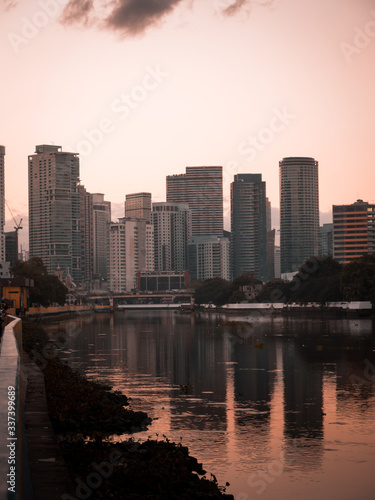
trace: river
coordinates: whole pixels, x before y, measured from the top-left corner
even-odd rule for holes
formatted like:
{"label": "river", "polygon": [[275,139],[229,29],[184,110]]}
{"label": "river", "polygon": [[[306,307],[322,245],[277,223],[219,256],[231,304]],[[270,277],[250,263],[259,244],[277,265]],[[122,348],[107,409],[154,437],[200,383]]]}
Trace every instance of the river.
{"label": "river", "polygon": [[202,462],[209,478],[214,474],[222,487],[228,481],[227,493],[232,493],[237,500],[317,500],[373,500],[375,488],[375,344],[374,323],[372,319],[287,318],[255,315],[229,316],[213,313],[182,314],[170,311],[128,311],[111,314],[105,313],[57,322],[48,326],[48,330],[66,340],[59,355],[91,378],[107,381],[132,399],[132,409],[145,411],[154,419],[148,430],[134,435],[136,439],[159,438],[179,442],[189,447],[190,453]]}

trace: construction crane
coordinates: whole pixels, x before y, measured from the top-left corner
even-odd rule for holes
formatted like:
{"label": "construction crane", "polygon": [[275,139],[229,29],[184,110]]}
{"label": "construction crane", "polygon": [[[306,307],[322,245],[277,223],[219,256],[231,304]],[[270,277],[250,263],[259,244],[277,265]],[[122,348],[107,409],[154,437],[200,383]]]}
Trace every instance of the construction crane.
{"label": "construction crane", "polygon": [[18,224],[9,205],[6,199],[5,202],[10,213],[12,217],[15,224],[14,230],[15,229],[18,235],[18,233],[19,229],[23,229],[22,225],[21,227],[22,222],[22,218],[21,217]]}
{"label": "construction crane", "polygon": [[18,249],[18,231],[24,228],[21,226],[22,222],[22,218],[20,217],[18,224],[9,205],[7,201],[5,199],[5,202],[10,213],[12,217],[15,224],[14,228],[15,230],[16,235],[15,236],[15,246],[16,254],[15,258],[17,259],[19,258]]}

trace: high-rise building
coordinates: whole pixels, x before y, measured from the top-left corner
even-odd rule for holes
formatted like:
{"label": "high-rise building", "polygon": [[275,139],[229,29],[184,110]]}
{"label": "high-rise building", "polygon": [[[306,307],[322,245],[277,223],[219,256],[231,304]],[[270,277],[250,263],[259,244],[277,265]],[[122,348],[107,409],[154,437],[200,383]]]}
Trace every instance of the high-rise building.
{"label": "high-rise building", "polygon": [[93,204],[92,195],[87,191],[83,185],[79,185],[78,189],[80,196],[80,216],[81,222],[80,226],[81,232],[81,283],[83,288],[87,291],[91,290],[92,287],[93,271]]}
{"label": "high-rise building", "polygon": [[226,237],[207,235],[209,236],[194,236],[190,238],[188,250],[189,262],[188,266],[190,281],[205,280],[218,277],[226,280],[230,280],[230,240]]}
{"label": "high-rise building", "polygon": [[5,169],[5,146],[0,146],[0,262],[4,262],[6,257],[5,240],[4,228],[5,224],[5,189],[4,185]]}
{"label": "high-rise building", "polygon": [[69,272],[76,284],[81,282],[81,242],[80,215],[79,172],[79,158],[77,153],[63,152],[61,146],[49,145],[38,145],[34,155],[28,156],[29,181],[29,235],[30,257],[40,257],[51,275],[60,265],[65,277]]}
{"label": "high-rise building", "polygon": [[18,252],[18,231],[16,230],[14,231],[4,233],[5,235],[6,255],[5,260],[11,264],[12,265],[17,261],[19,257]]}
{"label": "high-rise building", "polygon": [[268,232],[272,230],[272,211],[271,202],[267,196],[266,199],[266,231]]}
{"label": "high-rise building", "polygon": [[125,208],[125,217],[130,218],[143,219],[150,222],[151,216],[151,193],[140,192],[142,193],[135,193],[126,195]]}
{"label": "high-rise building", "polygon": [[319,227],[319,253],[318,251],[319,256],[333,256],[333,223],[327,223]]}
{"label": "high-rise building", "polygon": [[238,174],[234,176],[234,181],[231,185],[231,223],[233,262],[233,274],[234,278],[246,272],[253,271],[259,280],[267,281],[267,216],[266,187],[261,174]]}
{"label": "high-rise building", "polygon": [[152,205],[151,221],[154,228],[154,249],[155,271],[159,272],[164,271],[173,271],[182,272],[186,270],[188,265],[187,248],[191,232],[191,211],[186,203],[159,202]]}
{"label": "high-rise building", "polygon": [[333,205],[333,257],[343,264],[347,263],[366,254],[375,254],[375,205],[367,203],[362,200],[358,200],[350,205]]}
{"label": "high-rise building", "polygon": [[192,236],[206,235],[223,236],[223,179],[221,166],[199,166],[197,167],[186,167],[186,174],[172,175],[166,177],[166,196],[167,202],[183,203],[187,203],[192,212]]}
{"label": "high-rise building", "polygon": [[119,223],[110,223],[110,282],[109,287],[112,292],[117,293],[130,291],[136,288],[136,274],[137,268],[135,255],[136,253],[136,238],[135,221],[119,221]]}
{"label": "high-rise building", "polygon": [[110,290],[115,293],[126,292],[136,289],[138,284],[138,272],[153,271],[153,225],[144,220],[123,218],[118,221],[120,222],[110,224],[110,243],[109,247],[110,257]]}
{"label": "high-rise building", "polygon": [[267,281],[274,279],[275,275],[275,244],[276,230],[272,228],[272,209],[270,200],[266,196],[266,225],[267,237],[266,235],[267,241],[267,275],[266,277]]}
{"label": "high-rise building", "polygon": [[288,157],[279,162],[280,184],[280,241],[281,263],[281,273],[289,273],[297,271],[302,264],[311,256],[316,256],[318,251],[319,209],[318,174],[318,163],[315,159],[307,157]]}
{"label": "high-rise building", "polygon": [[276,279],[280,279],[281,277],[280,255],[280,248],[279,246],[275,246],[274,253],[274,278]]}
{"label": "high-rise building", "polygon": [[95,288],[103,288],[109,277],[109,228],[111,221],[111,202],[104,200],[104,194],[100,193],[91,194],[92,199],[93,217],[93,277],[95,285]]}
{"label": "high-rise building", "polygon": [[131,220],[136,221],[137,247],[138,263],[137,268],[137,272],[153,272],[155,268],[154,249],[154,226],[148,221],[144,219],[130,219],[126,218],[123,220]]}

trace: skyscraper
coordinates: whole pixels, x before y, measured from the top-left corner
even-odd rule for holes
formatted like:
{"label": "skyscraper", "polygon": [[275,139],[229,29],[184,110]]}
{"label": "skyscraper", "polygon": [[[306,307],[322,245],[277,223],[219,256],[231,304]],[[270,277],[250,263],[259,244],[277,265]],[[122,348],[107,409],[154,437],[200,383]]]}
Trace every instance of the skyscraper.
{"label": "skyscraper", "polygon": [[261,174],[238,174],[234,176],[234,181],[231,185],[231,225],[233,260],[233,276],[236,277],[246,272],[253,271],[259,280],[266,281],[267,277],[267,216],[266,187]]}
{"label": "skyscraper", "polygon": [[343,264],[348,263],[354,259],[366,254],[375,254],[375,205],[367,203],[362,200],[358,200],[354,203],[349,205],[333,205],[333,257]]}
{"label": "skyscraper", "polygon": [[208,236],[194,236],[190,238],[188,249],[188,259],[189,263],[188,267],[189,271],[190,281],[193,282],[197,280],[205,280],[218,277],[226,280],[230,280],[230,242],[229,238],[210,235]]}
{"label": "skyscraper", "polygon": [[280,184],[280,241],[281,263],[281,273],[289,273],[297,271],[307,258],[318,255],[319,207],[318,176],[318,163],[315,159],[307,157],[288,157],[279,162]]}
{"label": "skyscraper", "polygon": [[93,275],[96,285],[94,286],[101,288],[101,286],[109,277],[109,228],[111,220],[111,202],[104,200],[104,194],[100,193],[91,193],[93,212]]}
{"label": "skyscraper", "polygon": [[59,265],[65,276],[69,272],[76,283],[80,283],[81,279],[80,208],[80,196],[78,188],[79,178],[79,158],[77,153],[63,152],[61,146],[49,145],[38,145],[34,155],[28,156],[29,181],[29,235],[30,257],[41,257],[49,273],[53,274]]}
{"label": "skyscraper", "polygon": [[4,232],[5,220],[5,190],[4,186],[5,168],[5,147],[0,145],[0,262],[5,261],[5,253],[6,255],[5,246],[5,236]]}
{"label": "skyscraper", "polygon": [[154,229],[154,247],[155,271],[176,271],[181,272],[187,270],[188,263],[187,260],[187,248],[191,232],[191,211],[186,203],[159,202],[153,204],[153,210],[151,214],[151,219]]}
{"label": "skyscraper", "polygon": [[93,204],[92,195],[87,191],[83,185],[79,185],[78,189],[80,196],[80,217],[81,221],[80,225],[81,233],[81,279],[82,285],[85,290],[91,290],[92,286],[93,270]]}
{"label": "skyscraper", "polygon": [[110,290],[115,293],[129,291],[136,289],[138,280],[137,273],[148,271],[153,271],[153,225],[144,220],[123,218],[119,220],[119,223],[110,223],[110,243],[109,247],[110,257]]}
{"label": "skyscraper", "polygon": [[126,195],[125,208],[125,218],[132,218],[143,219],[150,222],[151,214],[151,193],[140,192],[142,193],[134,193]]}
{"label": "skyscraper", "polygon": [[223,187],[222,166],[200,166],[198,167],[186,167],[186,174],[173,175],[167,176],[166,180],[167,192],[166,196],[167,202],[187,203],[192,212],[192,236],[205,235],[223,236]]}
{"label": "skyscraper", "polygon": [[333,256],[333,223],[326,223],[319,227],[319,253],[318,251],[319,256]]}
{"label": "skyscraper", "polygon": [[9,262],[11,266],[14,265],[15,261],[19,259],[18,250],[18,231],[10,231],[12,232],[8,232],[4,233],[5,235],[6,257],[5,258],[6,262]]}

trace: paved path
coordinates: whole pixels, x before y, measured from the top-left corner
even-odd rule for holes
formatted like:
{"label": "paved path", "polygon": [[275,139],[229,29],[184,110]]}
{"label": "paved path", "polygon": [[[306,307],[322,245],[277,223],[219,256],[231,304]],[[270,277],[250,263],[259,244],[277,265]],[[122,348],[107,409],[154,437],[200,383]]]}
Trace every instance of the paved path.
{"label": "paved path", "polygon": [[27,355],[23,352],[23,365],[26,370],[28,380],[25,405],[25,422],[26,436],[29,455],[30,468],[35,500],[62,500],[65,494],[67,499],[69,494],[72,500],[75,498],[75,489],[62,456],[48,415],[44,377],[43,373]]}

